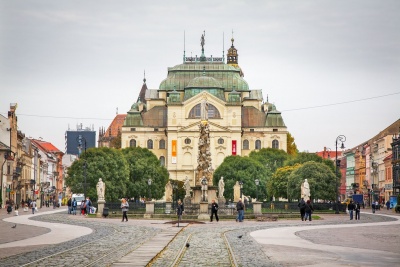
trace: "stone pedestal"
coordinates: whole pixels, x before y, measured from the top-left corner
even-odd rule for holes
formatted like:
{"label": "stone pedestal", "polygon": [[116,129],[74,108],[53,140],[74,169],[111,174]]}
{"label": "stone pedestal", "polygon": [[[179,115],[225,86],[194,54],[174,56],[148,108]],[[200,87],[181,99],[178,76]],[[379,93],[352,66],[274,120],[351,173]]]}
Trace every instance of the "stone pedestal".
{"label": "stone pedestal", "polygon": [[198,217],[198,219],[203,220],[208,220],[210,219],[210,215],[208,213],[208,202],[200,202],[200,213]]}
{"label": "stone pedestal", "polygon": [[107,202],[103,199],[104,200],[98,200],[97,204],[98,203],[97,211],[96,216],[97,217],[102,217],[103,212],[104,208],[104,204]]}
{"label": "stone pedestal", "polygon": [[262,214],[262,202],[253,202],[253,213],[256,215]]}
{"label": "stone pedestal", "polygon": [[168,214],[172,213],[171,212],[171,210],[172,202],[168,201],[166,203],[165,213]]}
{"label": "stone pedestal", "polygon": [[152,217],[154,213],[154,202],[150,201],[148,202],[146,202],[146,213],[144,214],[144,218],[152,218]]}
{"label": "stone pedestal", "polygon": [[[201,186],[194,186],[196,187],[192,187],[193,193],[192,203],[201,203],[202,201],[202,193]],[[207,197],[207,202],[211,204],[212,200],[215,199],[216,201],[217,197],[217,191],[218,187],[216,186],[208,186]]]}
{"label": "stone pedestal", "polygon": [[226,201],[226,200],[223,196],[222,198],[218,198],[218,202],[217,202],[220,207],[225,207]]}

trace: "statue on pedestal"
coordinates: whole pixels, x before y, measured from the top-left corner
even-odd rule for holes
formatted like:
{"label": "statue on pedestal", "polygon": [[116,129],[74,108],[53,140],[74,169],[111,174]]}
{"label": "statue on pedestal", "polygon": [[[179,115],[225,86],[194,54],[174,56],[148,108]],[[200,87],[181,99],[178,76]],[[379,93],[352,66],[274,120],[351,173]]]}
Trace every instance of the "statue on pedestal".
{"label": "statue on pedestal", "polygon": [[96,186],[97,190],[98,201],[99,200],[104,200],[105,188],[105,184],[102,180],[102,178],[100,178]]}
{"label": "statue on pedestal", "polygon": [[166,202],[172,202],[172,190],[173,192],[172,186],[170,181],[168,181],[168,182],[165,186],[165,190]]}
{"label": "statue on pedestal", "polygon": [[217,197],[222,198],[224,197],[224,188],[225,182],[224,184],[223,176],[221,176],[218,186],[219,187],[218,190],[219,196]]}
{"label": "statue on pedestal", "polygon": [[308,201],[306,200],[310,200],[310,187],[308,182],[307,179],[305,179],[301,186],[301,196],[304,200],[306,202]]}
{"label": "statue on pedestal", "polygon": [[236,182],[233,188],[234,190],[234,202],[237,202],[240,198],[240,188],[239,181],[236,181]]}
{"label": "statue on pedestal", "polygon": [[186,190],[185,198],[189,197],[192,195],[190,194],[191,188],[189,179],[186,175],[186,178],[184,184],[185,192]]}

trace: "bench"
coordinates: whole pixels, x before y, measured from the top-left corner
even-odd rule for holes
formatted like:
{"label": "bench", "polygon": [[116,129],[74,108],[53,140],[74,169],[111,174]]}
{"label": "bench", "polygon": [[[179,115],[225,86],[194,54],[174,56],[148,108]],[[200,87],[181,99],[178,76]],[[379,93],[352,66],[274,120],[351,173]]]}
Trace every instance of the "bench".
{"label": "bench", "polygon": [[278,215],[272,214],[259,214],[261,215],[256,215],[256,220],[259,221],[277,221],[278,219]]}

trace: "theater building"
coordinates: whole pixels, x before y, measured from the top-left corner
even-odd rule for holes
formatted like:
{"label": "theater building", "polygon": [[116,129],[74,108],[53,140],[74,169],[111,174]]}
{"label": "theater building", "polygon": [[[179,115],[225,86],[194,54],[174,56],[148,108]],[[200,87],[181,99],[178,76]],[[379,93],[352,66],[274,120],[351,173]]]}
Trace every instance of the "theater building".
{"label": "theater building", "polygon": [[201,57],[183,57],[183,63],[169,68],[166,78],[162,81],[157,89],[148,89],[145,80],[137,100],[127,113],[121,132],[121,147],[145,147],[152,151],[159,159],[161,164],[166,166],[172,179],[184,180],[187,175],[193,184],[197,165],[199,134],[199,125],[201,121],[201,102],[206,101],[208,105],[208,120],[210,131],[210,140],[212,160],[212,168],[216,169],[223,161],[225,157],[232,155],[247,156],[252,151],[264,148],[277,148],[287,151],[287,129],[281,115],[274,105],[263,99],[262,89],[251,89],[245,80],[242,69],[238,63],[238,52],[234,45],[234,39],[231,38],[232,46],[228,49],[226,57],[206,57],[204,51],[204,42],[201,43]]}

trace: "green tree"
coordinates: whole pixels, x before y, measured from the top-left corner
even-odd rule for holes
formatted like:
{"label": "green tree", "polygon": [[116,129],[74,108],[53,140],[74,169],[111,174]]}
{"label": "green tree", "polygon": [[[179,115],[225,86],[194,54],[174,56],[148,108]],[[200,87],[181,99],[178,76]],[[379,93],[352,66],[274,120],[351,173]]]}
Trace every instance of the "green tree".
{"label": "green tree", "polygon": [[224,197],[228,200],[233,200],[234,196],[233,187],[237,181],[243,181],[243,194],[255,198],[257,193],[257,187],[254,180],[258,179],[260,181],[260,185],[258,186],[258,190],[259,200],[266,196],[266,186],[268,177],[268,173],[266,169],[262,164],[255,160],[249,157],[233,156],[229,156],[224,159],[224,161],[215,171],[213,177],[213,184],[218,185],[219,180],[222,175],[224,178],[225,184],[225,188]]}
{"label": "green tree", "polygon": [[287,135],[287,153],[290,155],[296,155],[298,152],[297,145],[296,145],[294,137],[288,132]]}
{"label": "green tree", "polygon": [[[122,148],[122,152],[128,164],[129,170],[129,182],[127,185],[127,196],[137,199],[140,197],[149,197],[149,191],[150,189],[152,198],[158,199],[164,197],[165,186],[168,181],[168,172],[166,168],[160,165],[158,158],[149,150],[146,148],[136,147]],[[148,179],[153,180],[149,189]]]}
{"label": "green tree", "polygon": [[129,172],[127,163],[120,150],[103,147],[101,148],[92,148],[81,154],[80,158],[74,162],[68,170],[68,179],[66,179],[66,185],[69,186],[74,193],[83,193],[84,191],[85,171],[86,173],[86,194],[93,200],[97,200],[97,193],[96,186],[100,177],[105,184],[105,197],[106,201],[115,201],[125,196]]}
{"label": "green tree", "polygon": [[315,153],[301,152],[299,153],[293,157],[288,158],[288,159],[285,163],[285,165],[289,165],[292,166],[296,164],[302,164],[309,161],[312,161],[325,164],[327,166],[333,171],[335,171],[335,168],[334,163],[332,160],[328,159],[324,159]]}
{"label": "green tree", "polygon": [[301,166],[301,164],[296,164],[293,166],[285,166],[276,170],[276,171],[272,177],[269,181],[267,185],[268,194],[275,197],[276,198],[285,198],[289,200],[290,203],[290,198],[288,195],[289,188],[288,186],[288,182],[290,174]]}
{"label": "green tree", "polygon": [[257,151],[252,151],[249,155],[250,158],[254,159],[262,164],[271,174],[270,176],[279,168],[283,166],[284,166],[284,162],[288,159],[288,155],[284,150],[271,148],[263,148]]}
{"label": "green tree", "polygon": [[288,190],[290,198],[295,199],[300,199],[301,193],[301,185],[304,181],[304,179],[308,179],[309,185],[310,185],[311,199],[330,200],[335,200],[336,177],[332,170],[327,166],[325,164],[311,161],[303,164],[298,168],[293,171],[289,176],[288,185]]}

